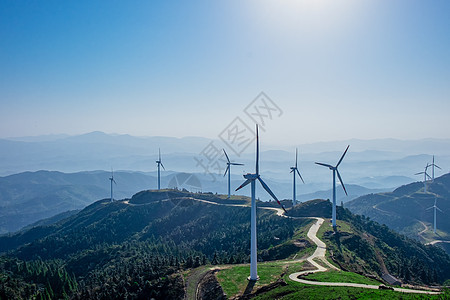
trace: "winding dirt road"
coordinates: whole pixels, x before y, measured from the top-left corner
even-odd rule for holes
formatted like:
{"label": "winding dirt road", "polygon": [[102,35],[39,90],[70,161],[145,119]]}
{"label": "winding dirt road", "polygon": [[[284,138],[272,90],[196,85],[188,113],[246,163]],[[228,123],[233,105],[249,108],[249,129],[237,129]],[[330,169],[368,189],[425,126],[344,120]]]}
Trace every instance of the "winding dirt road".
{"label": "winding dirt road", "polygon": [[[298,278],[300,276],[309,273],[324,272],[328,270],[328,269],[322,266],[314,260],[317,259],[324,263],[329,267],[336,270],[340,270],[334,266],[326,260],[325,256],[326,252],[326,244],[317,237],[317,233],[324,220],[323,218],[314,218],[318,221],[312,225],[308,232],[308,237],[315,243],[317,247],[315,251],[311,256],[307,258],[307,261],[314,265],[316,268],[316,270],[309,270],[290,274],[289,277],[291,280],[305,284],[313,285],[326,286],[356,287],[360,288],[373,289],[379,289],[379,285],[373,285],[352,283],[330,282],[326,282],[310,281]],[[429,294],[440,294],[440,292],[398,288],[394,288],[394,291],[406,293]]]}
{"label": "winding dirt road", "polygon": [[[316,267],[316,270],[309,270],[290,274],[289,279],[298,282],[309,285],[328,286],[353,287],[369,289],[379,289],[379,285],[373,285],[352,283],[332,282],[325,282],[311,281],[298,278],[300,276],[309,273],[324,272],[330,270],[328,269],[340,270],[326,259],[326,244],[317,237],[317,233],[324,222],[324,219],[319,217],[299,217],[302,218],[315,219],[316,221],[310,228],[307,234],[308,238],[315,243],[317,247],[313,254],[305,259],[311,264]],[[181,197],[176,200],[184,200],[186,199],[193,200],[209,204],[216,205],[244,207],[248,207],[248,205],[234,204],[223,204],[191,197]],[[395,291],[405,293],[428,294],[440,294],[440,292],[398,288],[394,288]],[[275,211],[279,217],[294,218],[285,215],[285,213],[281,208],[267,207],[259,207],[263,209]],[[327,269],[316,261],[319,261],[328,267]],[[176,199],[167,199],[171,201]],[[441,241],[432,241],[436,243]],[[126,204],[133,205],[127,202]]]}

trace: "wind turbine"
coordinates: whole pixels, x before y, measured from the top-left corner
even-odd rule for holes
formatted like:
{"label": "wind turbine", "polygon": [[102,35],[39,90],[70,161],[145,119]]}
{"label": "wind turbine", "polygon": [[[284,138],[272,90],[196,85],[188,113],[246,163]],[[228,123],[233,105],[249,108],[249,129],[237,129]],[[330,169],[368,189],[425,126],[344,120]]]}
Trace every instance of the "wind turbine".
{"label": "wind turbine", "polygon": [[432,174],[431,179],[433,183],[434,181],[435,176],[434,175],[434,171],[435,167],[439,169],[442,169],[437,165],[435,163],[435,158],[433,154],[433,158],[432,163],[430,166],[432,167]]}
{"label": "wind turbine", "polygon": [[328,164],[320,163],[316,162],[316,164],[327,167],[331,170],[333,171],[333,194],[332,215],[332,225],[335,230],[336,230],[336,181],[336,173],[338,177],[341,184],[346,195],[348,195],[341,177],[338,171],[338,166],[339,166],[348,150],[349,146],[350,145],[348,145],[345,151],[336,165],[337,166],[333,166]]}
{"label": "wind turbine", "polygon": [[228,199],[230,199],[230,184],[231,179],[230,174],[231,171],[230,166],[233,165],[243,165],[245,164],[235,163],[230,162],[230,160],[224,148],[223,151],[226,157],[227,161],[227,167],[225,171],[224,176],[228,173]]}
{"label": "wind turbine", "polygon": [[294,167],[290,167],[291,171],[292,174],[293,172],[293,206],[297,205],[296,204],[296,172],[298,175],[304,184],[305,183],[299,171],[298,170],[297,164],[298,158],[298,151],[296,147],[295,165]]}
{"label": "wind turbine", "polygon": [[426,194],[427,190],[427,179],[431,179],[431,178],[427,172],[427,168],[428,169],[430,165],[429,166],[428,162],[425,168],[424,172],[420,172],[413,174],[415,175],[419,175],[424,174],[424,182],[423,180],[424,186],[424,191]]}
{"label": "wind turbine", "polygon": [[161,156],[160,147],[159,150],[159,159],[156,161],[158,169],[157,180],[158,186],[158,190],[160,190],[160,168],[162,165],[162,167],[165,171],[164,165],[163,165],[161,160]]}
{"label": "wind turbine", "polygon": [[112,203],[114,199],[113,198],[113,181],[115,185],[116,184],[117,184],[115,180],[114,179],[113,169],[111,169],[111,177],[109,179],[111,182],[111,201]]}
{"label": "wind turbine", "polygon": [[255,193],[256,181],[258,180],[262,186],[278,203],[283,209],[286,213],[286,211],[284,207],[277,198],[267,185],[261,178],[259,172],[259,144],[258,129],[258,125],[256,125],[256,172],[253,174],[249,173],[243,176],[246,180],[243,184],[236,189],[236,191],[251,183],[251,236],[250,275],[249,280],[254,281],[258,280],[257,269],[257,246],[256,223],[256,204]]}
{"label": "wind turbine", "polygon": [[426,209],[427,210],[434,208],[434,232],[436,235],[436,220],[437,210],[441,211],[442,213],[442,210],[438,208],[436,204],[437,200],[437,198],[435,198],[435,201],[433,206]]}

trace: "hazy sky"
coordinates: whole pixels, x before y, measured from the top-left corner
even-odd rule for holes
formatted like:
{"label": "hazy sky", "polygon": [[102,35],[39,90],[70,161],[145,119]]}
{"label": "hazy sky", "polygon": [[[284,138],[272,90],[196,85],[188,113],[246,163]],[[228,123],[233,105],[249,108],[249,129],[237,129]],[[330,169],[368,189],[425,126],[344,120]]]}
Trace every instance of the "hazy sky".
{"label": "hazy sky", "polygon": [[261,91],[265,92],[282,111],[267,122],[266,138],[272,143],[298,143],[355,138],[368,139],[386,137],[409,139],[429,137],[450,138],[450,1],[380,0],[337,1],[333,0],[175,1],[35,1],[2,0],[0,8],[0,137],[66,133],[77,134],[98,130],[110,133],[126,133],[134,135],[191,136],[217,137],[237,116],[252,127],[252,122],[243,111]]}

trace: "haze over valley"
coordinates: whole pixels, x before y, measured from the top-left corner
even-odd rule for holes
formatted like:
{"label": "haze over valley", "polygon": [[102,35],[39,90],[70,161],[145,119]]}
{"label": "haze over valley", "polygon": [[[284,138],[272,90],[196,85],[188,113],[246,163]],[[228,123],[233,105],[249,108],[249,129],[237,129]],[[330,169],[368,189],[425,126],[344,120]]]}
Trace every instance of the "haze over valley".
{"label": "haze over valley", "polygon": [[1,0],[0,4],[0,299],[73,299],[172,299],[176,300],[225,299],[450,299],[450,106],[450,1],[409,0],[345,0],[151,1],[129,2],[105,1],[44,1]]}

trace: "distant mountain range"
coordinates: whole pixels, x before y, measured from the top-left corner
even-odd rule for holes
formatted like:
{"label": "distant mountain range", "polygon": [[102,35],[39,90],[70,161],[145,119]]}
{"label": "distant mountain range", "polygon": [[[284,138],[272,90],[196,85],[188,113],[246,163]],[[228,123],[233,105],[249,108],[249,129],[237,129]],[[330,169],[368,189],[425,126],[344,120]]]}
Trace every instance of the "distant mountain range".
{"label": "distant mountain range", "polygon": [[[391,192],[364,195],[349,202],[344,205],[353,212],[360,215],[364,215],[380,223],[385,224],[397,231],[425,242],[438,239],[450,240],[450,173],[437,178],[434,182],[427,184],[427,192],[424,192],[424,185],[421,181],[402,186]],[[427,209],[433,206],[436,199],[437,205],[443,212],[437,211],[437,235],[433,234],[433,209]]]}
{"label": "distant mountain range", "polygon": [[[98,171],[71,173],[65,173],[53,171],[37,171],[20,173],[0,178],[0,234],[9,232],[13,232],[42,219],[49,218],[61,213],[72,210],[79,210],[99,199],[110,198],[110,172]],[[227,179],[219,176],[215,182],[206,174],[176,173],[168,171],[163,173],[161,182],[163,188],[183,188],[190,191],[219,192],[219,194],[226,194]],[[115,171],[114,176],[117,183],[114,187],[114,199],[120,199],[129,198],[138,191],[150,189],[156,189],[156,178],[154,173]],[[377,189],[369,189],[355,185],[347,185],[349,197],[338,191],[338,199],[345,202],[362,195],[381,191]],[[282,183],[275,181],[267,180],[280,199],[291,199],[291,184],[287,182]],[[331,198],[331,189],[298,196],[301,201],[319,198]],[[232,187],[239,186],[242,180],[240,176],[234,175],[232,181]],[[261,200],[270,200],[266,194],[261,193]],[[249,190],[244,190],[240,194],[249,195]]]}
{"label": "distant mountain range", "polygon": [[[174,187],[173,181],[178,183],[189,178],[197,182],[193,185],[186,181],[183,187],[192,191],[198,190],[222,194],[226,194],[225,161],[221,149],[226,146],[219,141],[198,137],[175,138],[167,137],[137,137],[94,132],[76,136],[62,135],[0,139],[0,174],[7,177],[0,177],[0,233],[14,231],[39,220],[65,211],[80,209],[98,199],[109,197],[109,171],[96,171],[115,169],[117,183],[115,196],[119,199],[129,197],[138,191],[156,188],[156,163],[158,148],[162,149],[162,159],[167,171],[163,172],[162,187]],[[297,184],[297,199],[303,201],[318,198],[331,199],[331,174],[327,169],[318,167],[314,162],[336,163],[347,143],[351,145],[348,153],[340,167],[340,172],[350,193],[346,198],[338,186],[338,203],[345,202],[366,194],[383,192],[422,179],[412,174],[422,170],[433,154],[437,155],[436,162],[443,170],[436,170],[438,176],[450,168],[450,140],[430,140],[407,141],[385,139],[368,141],[356,140],[299,145],[299,169],[307,184]],[[292,199],[292,181],[289,168],[294,162],[294,147],[288,151],[262,143],[260,170],[279,199]],[[229,149],[231,160],[246,164],[231,169],[232,188],[242,184],[242,175],[254,171],[254,149],[250,147],[238,157]],[[211,142],[218,150],[217,163],[206,172],[196,159],[206,159],[203,152]],[[243,189],[239,192],[249,196],[249,190]],[[262,192],[260,200],[270,200]],[[39,170],[52,170],[58,172],[47,172]]]}
{"label": "distant mountain range", "polygon": [[[18,230],[23,227],[42,219],[47,218],[66,211],[81,209],[99,199],[110,197],[110,189],[108,177],[110,173],[101,171],[73,173],[69,174],[59,172],[40,171],[36,172],[27,172],[0,178],[0,233],[4,233]],[[120,172],[115,172],[114,176],[118,183],[114,188],[115,199],[121,199],[132,196],[136,191],[143,190],[153,185],[157,181],[154,177],[138,173]]]}
{"label": "distant mountain range", "polygon": [[[102,132],[93,132],[76,136],[61,135],[0,139],[0,175],[9,175],[27,171],[52,170],[68,173],[99,170],[108,170],[112,167],[117,170],[151,172],[156,170],[155,162],[160,147],[165,168],[173,172],[202,173],[219,180],[225,170],[225,159],[222,155],[222,148],[226,148],[230,155],[231,160],[240,162],[246,165],[232,169],[232,174],[237,176],[254,171],[254,147],[248,147],[239,157],[221,141],[198,137],[175,138],[171,137],[136,137],[128,135],[106,134]],[[444,169],[437,174],[447,173],[450,168],[450,140],[431,139],[408,141],[390,139],[368,140],[352,140],[277,147],[262,138],[261,149],[261,170],[266,178],[282,183],[290,183],[289,168],[294,162],[295,146],[299,147],[299,169],[307,184],[299,186],[299,194],[311,193],[316,191],[329,189],[331,185],[331,175],[324,169],[319,168],[314,162],[336,163],[346,145],[350,143],[350,149],[340,168],[344,183],[360,185],[372,189],[383,189],[392,188],[421,179],[412,175],[422,170],[426,163],[431,161],[431,155],[436,155],[436,162]],[[206,165],[208,173],[199,160],[207,161],[211,157],[217,164]],[[212,145],[211,152],[204,156],[208,145]]]}

